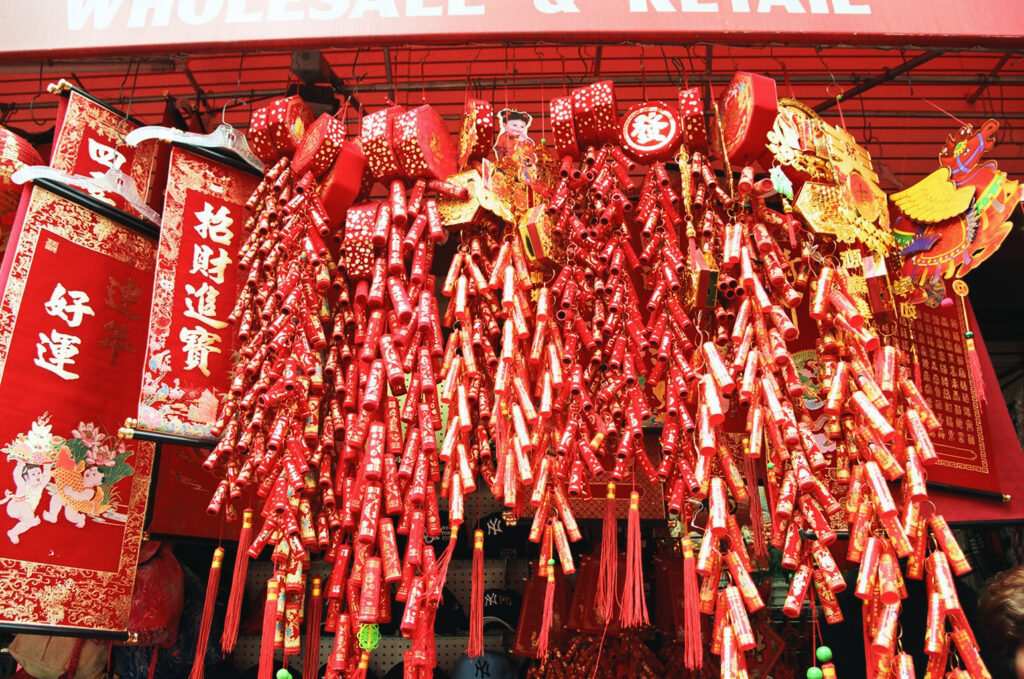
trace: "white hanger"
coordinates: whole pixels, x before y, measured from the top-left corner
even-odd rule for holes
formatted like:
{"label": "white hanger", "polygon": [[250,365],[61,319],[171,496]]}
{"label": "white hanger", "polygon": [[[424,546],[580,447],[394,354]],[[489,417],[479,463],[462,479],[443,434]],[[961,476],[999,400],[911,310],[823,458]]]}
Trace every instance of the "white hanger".
{"label": "white hanger", "polygon": [[176,142],[199,147],[220,149],[232,152],[245,162],[262,173],[265,168],[264,163],[253,154],[247,142],[245,135],[226,122],[222,122],[213,132],[205,135],[162,126],[147,126],[136,129],[128,133],[125,138],[125,142],[130,146],[134,146],[143,141],[154,139],[171,142]]}
{"label": "white hanger", "polygon": [[46,166],[23,166],[11,175],[11,179],[14,183],[19,184],[38,179],[48,180],[78,188],[94,195],[101,192],[118,195],[143,217],[155,225],[160,226],[161,215],[144,202],[139,194],[132,178],[118,169],[111,167],[105,173],[92,176],[74,175]]}

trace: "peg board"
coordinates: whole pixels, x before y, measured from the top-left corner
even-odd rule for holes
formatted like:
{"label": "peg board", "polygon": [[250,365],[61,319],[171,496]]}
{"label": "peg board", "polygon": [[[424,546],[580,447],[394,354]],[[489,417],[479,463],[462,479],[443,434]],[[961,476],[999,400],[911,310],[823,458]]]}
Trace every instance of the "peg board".
{"label": "peg board", "polygon": [[[380,679],[395,665],[403,660],[402,654],[411,647],[411,640],[396,636],[381,637],[379,646],[370,656],[369,669]],[[464,653],[468,644],[468,634],[458,635],[439,635],[435,637],[438,667],[448,675]],[[256,635],[240,635],[232,659],[233,665],[242,672],[259,663],[260,637]],[[511,644],[512,633],[488,632],[484,634],[484,648],[489,651],[504,652]],[[321,639],[319,665],[325,663],[334,643],[334,635],[324,635]],[[293,677],[301,677],[302,667],[302,655],[290,657],[289,667],[293,670]],[[277,653],[275,668],[280,667],[281,656]]]}
{"label": "peg board", "polygon": [[[483,579],[486,588],[504,588],[522,592],[529,569],[527,561],[519,559],[486,559]],[[380,679],[396,664],[402,661],[402,653],[410,647],[411,640],[396,636],[383,636],[377,649],[371,654],[369,668]],[[468,617],[471,594],[472,559],[452,560],[449,568],[446,586],[462,606]],[[437,666],[448,674],[464,653],[468,642],[468,634],[436,635]],[[235,667],[243,671],[259,662],[260,635],[239,635],[232,660]],[[261,591],[272,574],[273,565],[265,561],[251,561],[247,573],[246,587],[249,592]],[[501,652],[510,647],[513,633],[509,632],[487,632],[484,636],[484,649]],[[335,636],[325,633],[321,638],[320,663],[324,663],[333,646]],[[310,574],[327,578],[331,564],[317,560],[312,565]],[[301,655],[290,657],[289,667],[297,672],[302,670]]]}

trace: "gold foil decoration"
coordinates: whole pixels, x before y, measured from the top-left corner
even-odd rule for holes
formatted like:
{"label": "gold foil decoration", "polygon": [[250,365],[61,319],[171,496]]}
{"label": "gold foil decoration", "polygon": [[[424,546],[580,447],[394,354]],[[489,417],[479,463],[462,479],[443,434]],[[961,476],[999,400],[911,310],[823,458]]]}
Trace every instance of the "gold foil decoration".
{"label": "gold foil decoration", "polygon": [[444,225],[450,228],[459,229],[476,223],[485,217],[485,211],[508,223],[514,223],[518,221],[510,206],[484,185],[481,175],[476,169],[449,176],[448,181],[459,186],[465,186],[469,191],[469,198],[465,200],[456,200],[441,196],[438,200],[438,208]]}
{"label": "gold foil decoration", "polygon": [[782,99],[773,129],[768,134],[768,147],[779,164],[808,177],[796,198],[794,207],[815,232],[834,236],[841,242],[862,243],[871,250],[886,254],[895,243],[890,228],[886,195],[878,185],[878,178],[873,168],[870,154],[845,130],[826,123],[812,109],[794,100]]}

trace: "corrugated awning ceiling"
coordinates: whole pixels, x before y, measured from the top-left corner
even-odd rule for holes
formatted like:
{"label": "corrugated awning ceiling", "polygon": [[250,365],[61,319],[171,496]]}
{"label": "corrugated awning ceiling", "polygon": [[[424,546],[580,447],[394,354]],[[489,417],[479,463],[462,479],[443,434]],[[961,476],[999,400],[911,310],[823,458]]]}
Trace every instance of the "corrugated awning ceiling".
{"label": "corrugated awning ceiling", "polygon": [[[534,114],[533,136],[544,136],[547,124],[547,100],[580,84],[604,78],[614,80],[621,111],[644,99],[674,100],[681,86],[709,84],[716,96],[739,69],[768,74],[778,82],[779,94],[817,105],[925,54],[922,50],[810,47],[607,44],[599,45],[470,44],[453,46],[404,46],[326,49],[322,52],[334,73],[368,111],[392,101],[406,105],[433,104],[456,132],[467,95],[490,99],[497,107],[512,106]],[[951,51],[928,56],[920,65],[824,112],[828,120],[843,124],[870,150],[886,188],[909,184],[933,170],[945,135],[964,122],[978,122],[992,116],[1002,122],[998,146],[991,155],[1012,177],[1024,177],[1024,105],[1024,52]],[[218,122],[225,104],[227,122],[244,128],[251,111],[298,81],[290,71],[292,52],[261,52],[158,55],[7,64],[0,63],[0,121],[25,133],[36,135],[52,127],[57,99],[44,91],[48,83],[64,77],[96,96],[151,124],[164,117],[164,95],[172,96],[180,109],[197,110],[209,121]]]}

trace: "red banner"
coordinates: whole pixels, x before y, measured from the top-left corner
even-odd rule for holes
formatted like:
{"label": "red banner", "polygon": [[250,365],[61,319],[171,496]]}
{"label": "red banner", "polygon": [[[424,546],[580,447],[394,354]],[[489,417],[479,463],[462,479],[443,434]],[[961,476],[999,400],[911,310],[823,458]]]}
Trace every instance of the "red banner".
{"label": "red banner", "polygon": [[233,333],[226,320],[234,305],[244,279],[239,276],[237,248],[241,245],[245,214],[244,205],[259,181],[255,176],[177,147],[172,150],[162,221],[149,334],[136,429],[195,439],[209,439],[219,400],[230,385],[231,357],[236,348]]}
{"label": "red banner", "polygon": [[[989,437],[987,419],[969,372],[969,361],[964,335],[968,329],[958,302],[946,308],[930,308],[924,305],[917,305],[918,318],[901,324],[899,341],[903,347],[914,346],[921,368],[923,394],[943,427],[930,435],[939,460],[928,468],[928,481],[960,487],[999,492],[1000,484],[993,465],[994,453]],[[984,407],[1005,409],[1002,399],[990,402]]]}
{"label": "red banner", "polygon": [[[63,97],[60,104],[52,150],[50,166],[71,175],[98,177],[112,168],[119,170],[131,178],[141,199],[149,203],[155,202],[154,179],[158,162],[158,142],[154,140],[143,142],[136,148],[123,143],[123,137],[139,126],[124,114],[101,103],[82,92],[68,86],[62,81],[57,90]],[[90,195],[130,214],[141,216],[122,197],[104,192],[97,192]]]}
{"label": "red banner", "polygon": [[118,427],[135,403],[141,370],[156,243],[122,224],[40,187],[27,188],[0,277],[5,282],[0,300],[0,449],[4,454],[0,479],[4,505],[0,553],[0,621],[100,630],[124,630],[127,622],[152,468],[153,444],[116,439]]}
{"label": "red banner", "polygon": [[[433,0],[207,0],[203,2],[136,0],[40,0],[2,3],[0,21],[5,28],[0,54],[63,56],[72,53],[157,52],[256,47],[293,49],[303,45],[371,44],[375,42],[464,42],[470,40],[510,40],[563,39],[586,42],[605,39],[664,41],[704,40],[747,43],[758,39],[790,44],[825,40],[860,43],[989,46],[1017,44],[1024,33],[1024,13],[1015,10],[1003,0],[695,0]],[[42,22],[45,16],[45,40],[40,40]]]}
{"label": "red banner", "polygon": [[160,444],[155,480],[152,486],[152,497],[149,523],[146,527],[147,532],[155,536],[179,536],[214,540],[223,539],[237,540],[240,527],[241,519],[227,523],[222,513],[213,518],[207,514],[206,509],[219,481],[201,466],[210,451],[193,447],[170,444]]}

